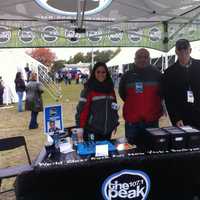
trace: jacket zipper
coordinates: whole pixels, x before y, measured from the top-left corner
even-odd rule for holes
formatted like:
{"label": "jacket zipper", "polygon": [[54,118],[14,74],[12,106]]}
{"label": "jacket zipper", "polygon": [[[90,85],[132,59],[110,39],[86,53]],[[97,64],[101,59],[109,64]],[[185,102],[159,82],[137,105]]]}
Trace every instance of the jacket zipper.
{"label": "jacket zipper", "polygon": [[107,130],[107,118],[108,112],[107,114],[108,110],[108,107],[107,109],[108,105],[108,97],[106,95],[106,114],[105,121],[104,134],[106,134]]}

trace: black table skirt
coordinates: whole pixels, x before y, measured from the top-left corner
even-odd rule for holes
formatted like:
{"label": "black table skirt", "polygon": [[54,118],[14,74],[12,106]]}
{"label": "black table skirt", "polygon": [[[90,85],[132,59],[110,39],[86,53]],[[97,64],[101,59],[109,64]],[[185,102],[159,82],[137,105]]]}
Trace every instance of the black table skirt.
{"label": "black table skirt", "polygon": [[[106,178],[114,173],[127,169],[128,170],[139,170],[144,172],[149,176],[151,184],[148,200],[193,200],[193,196],[200,196],[200,150],[193,151],[161,153],[157,152],[141,154],[136,153],[126,152],[116,156],[112,156],[109,158],[95,160],[88,158],[75,158],[78,160],[73,160],[73,154],[69,156],[58,154],[56,160],[52,160],[45,157],[39,165],[38,162],[33,171],[23,173],[17,177],[17,186],[16,188],[17,200],[48,200],[52,199],[67,200],[85,199],[90,200],[103,200],[102,192],[101,191],[102,185]],[[135,200],[139,200],[136,197]]]}

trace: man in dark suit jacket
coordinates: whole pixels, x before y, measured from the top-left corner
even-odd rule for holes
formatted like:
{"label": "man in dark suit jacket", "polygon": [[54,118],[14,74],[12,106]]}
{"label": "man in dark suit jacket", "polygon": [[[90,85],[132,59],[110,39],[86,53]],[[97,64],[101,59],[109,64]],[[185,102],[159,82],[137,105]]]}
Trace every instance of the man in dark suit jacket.
{"label": "man in dark suit jacket", "polygon": [[185,39],[181,39],[176,42],[176,53],[178,57],[177,61],[165,71],[163,81],[163,88],[165,101],[170,118],[173,125],[178,127],[182,126],[187,125],[193,126],[200,129],[200,80],[199,76],[200,72],[200,60],[197,60],[190,57],[191,47],[189,41]]}

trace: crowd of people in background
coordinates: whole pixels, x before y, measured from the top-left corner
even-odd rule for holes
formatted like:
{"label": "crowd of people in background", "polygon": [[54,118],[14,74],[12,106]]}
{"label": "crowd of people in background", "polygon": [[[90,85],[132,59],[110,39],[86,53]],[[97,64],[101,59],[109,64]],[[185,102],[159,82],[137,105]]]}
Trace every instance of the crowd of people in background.
{"label": "crowd of people in background", "polygon": [[[57,70],[53,75],[53,80],[57,83],[61,83],[62,81],[66,84],[64,85],[71,85],[73,80],[75,84],[82,84],[84,85],[87,81],[88,80],[90,75],[87,73],[83,73],[79,70],[68,70],[62,71],[64,70]],[[118,73],[116,69],[115,71],[111,71],[109,72],[114,84],[114,88],[118,88],[119,84],[122,74],[123,73]]]}
{"label": "crowd of people in background", "polygon": [[79,70],[60,70],[56,72],[55,71],[53,78],[56,83],[60,83],[60,82],[64,81],[65,85],[71,85],[71,84],[74,79],[76,84],[82,83],[83,84],[88,80],[89,76],[89,74],[85,73],[83,73]]}

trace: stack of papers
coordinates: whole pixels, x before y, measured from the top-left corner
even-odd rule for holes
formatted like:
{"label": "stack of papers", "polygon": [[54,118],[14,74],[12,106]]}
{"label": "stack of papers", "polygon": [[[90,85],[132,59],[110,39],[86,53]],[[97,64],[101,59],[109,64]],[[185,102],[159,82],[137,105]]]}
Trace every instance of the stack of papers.
{"label": "stack of papers", "polygon": [[64,154],[69,153],[75,150],[73,149],[71,144],[67,142],[63,142],[65,143],[60,143],[59,146],[61,154],[62,153],[66,153]]}

